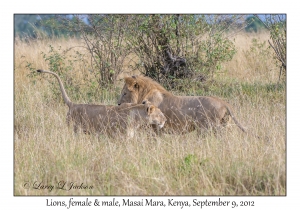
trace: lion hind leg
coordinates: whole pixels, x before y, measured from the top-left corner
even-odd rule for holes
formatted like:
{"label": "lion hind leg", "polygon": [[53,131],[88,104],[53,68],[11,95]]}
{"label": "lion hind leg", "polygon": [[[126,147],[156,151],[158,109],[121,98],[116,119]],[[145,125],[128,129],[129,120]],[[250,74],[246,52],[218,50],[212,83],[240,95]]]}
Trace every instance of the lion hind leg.
{"label": "lion hind leg", "polygon": [[73,130],[75,134],[78,132],[78,126],[76,122],[72,117],[70,113],[71,112],[68,112],[66,118],[66,122],[69,129],[72,123],[73,127]]}
{"label": "lion hind leg", "polygon": [[230,124],[231,120],[230,114],[227,112],[226,113],[223,117],[222,119],[221,117],[220,124],[221,126],[226,127]]}

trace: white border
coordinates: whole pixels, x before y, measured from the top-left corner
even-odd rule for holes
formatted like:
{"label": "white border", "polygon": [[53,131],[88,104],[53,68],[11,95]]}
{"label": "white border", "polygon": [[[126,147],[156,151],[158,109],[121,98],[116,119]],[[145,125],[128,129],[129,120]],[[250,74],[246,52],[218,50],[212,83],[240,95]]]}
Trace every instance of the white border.
{"label": "white border", "polygon": [[[176,1],[161,1],[156,0],[148,1],[134,0],[120,1],[60,1],[56,0],[46,1],[37,1],[30,0],[22,1],[19,0],[6,3],[2,2],[1,9],[1,48],[0,52],[1,60],[1,89],[0,87],[2,101],[1,106],[1,153],[1,172],[0,189],[1,205],[6,209],[11,209],[28,207],[31,209],[42,209],[46,208],[46,197],[14,197],[13,194],[13,87],[13,14],[18,13],[129,13],[238,13],[287,13],[287,17],[288,37],[287,41],[288,59],[287,84],[288,89],[287,96],[287,158],[288,162],[287,167],[287,197],[221,197],[222,199],[234,201],[245,200],[254,200],[256,205],[253,209],[277,209],[290,208],[295,209],[299,208],[299,199],[297,193],[300,189],[299,182],[299,142],[297,130],[299,130],[299,103],[298,99],[300,89],[295,85],[299,84],[299,22],[299,14],[296,8],[298,8],[296,3],[284,2],[276,0],[244,1],[237,0],[233,1],[199,1],[194,0]],[[68,201],[69,197],[51,197],[49,198],[64,200]],[[179,200],[192,199],[195,197],[175,197]],[[74,197],[78,200],[83,200],[84,197]],[[219,197],[208,197],[208,199],[214,200]],[[171,197],[162,197],[162,199],[167,199]],[[206,197],[199,197],[200,200]],[[92,200],[97,197],[91,197]]]}

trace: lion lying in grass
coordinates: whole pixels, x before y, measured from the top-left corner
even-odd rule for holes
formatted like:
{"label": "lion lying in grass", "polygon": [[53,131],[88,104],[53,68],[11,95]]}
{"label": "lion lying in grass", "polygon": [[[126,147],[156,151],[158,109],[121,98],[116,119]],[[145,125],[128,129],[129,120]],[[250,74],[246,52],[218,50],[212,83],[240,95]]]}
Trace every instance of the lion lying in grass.
{"label": "lion lying in grass", "polygon": [[176,96],[166,90],[159,84],[148,77],[140,76],[125,77],[125,83],[122,90],[118,105],[125,103],[141,103],[148,101],[155,105],[163,112],[167,119],[164,129],[168,129],[174,132],[180,133],[189,132],[198,128],[203,129],[208,129],[211,127],[214,129],[221,126],[225,126],[229,124],[230,118],[232,118],[236,125],[244,132],[246,131],[235,118],[228,103],[216,97],[198,96]]}
{"label": "lion lying in grass", "polygon": [[125,103],[120,106],[93,105],[87,104],[76,104],[72,102],[68,97],[66,93],[65,89],[58,75],[50,71],[41,70],[37,70],[37,72],[44,73],[48,73],[54,75],[58,80],[64,101],[69,108],[67,115],[67,124],[73,123],[74,127],[74,132],[77,133],[79,126],[84,133],[94,132],[107,134],[110,136],[116,136],[120,133],[126,133],[126,137],[129,138],[133,137],[135,129],[139,128],[142,124],[154,124],[162,129],[166,120],[166,118],[160,109],[149,103],[143,104],[137,104]]}

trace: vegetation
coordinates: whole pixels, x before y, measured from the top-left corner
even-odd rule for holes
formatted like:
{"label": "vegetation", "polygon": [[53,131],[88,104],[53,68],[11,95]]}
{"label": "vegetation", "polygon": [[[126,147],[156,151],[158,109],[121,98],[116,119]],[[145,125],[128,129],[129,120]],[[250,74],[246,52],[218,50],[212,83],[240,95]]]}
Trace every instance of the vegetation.
{"label": "vegetation", "polygon": [[[93,52],[94,58],[86,43],[95,44],[96,37],[87,34],[86,39],[68,36],[59,38],[15,39],[14,114],[14,195],[21,195],[286,195],[286,89],[284,77],[278,83],[278,74],[280,67],[274,58],[276,52],[267,45],[271,35],[265,31],[258,33],[239,33],[228,37],[224,45],[215,45],[219,50],[228,43],[235,49],[231,59],[223,59],[212,79],[198,80],[194,77],[165,81],[164,85],[177,95],[203,95],[220,97],[232,105],[236,117],[252,133],[262,138],[258,139],[243,133],[234,125],[216,134],[209,132],[199,136],[194,132],[179,136],[168,134],[153,138],[152,132],[145,130],[129,141],[122,138],[112,139],[106,136],[74,134],[72,128],[68,128],[65,120],[67,108],[62,99],[57,81],[51,77],[36,75],[35,70],[39,68],[54,71],[61,76],[71,100],[78,103],[89,103],[115,105],[123,84],[122,78],[127,75],[146,73],[146,68],[138,67],[139,59],[136,52],[145,53],[135,48],[123,57],[122,50],[128,50],[118,46],[115,42],[111,45],[106,37],[98,44],[121,56],[123,61],[115,61],[116,67],[113,83],[109,85],[102,85],[100,71],[95,69],[99,63],[104,68],[110,69],[102,63],[106,59],[112,59],[115,55],[105,56],[106,51]],[[58,189],[33,189],[37,184],[57,186],[63,180],[69,187],[71,182],[92,186],[92,189],[73,189],[69,191]],[[181,57],[186,54],[177,54],[176,24],[169,27],[166,36],[170,37],[173,55]],[[115,19],[115,31],[122,31],[118,24],[122,24]],[[145,35],[141,38],[149,41],[155,34]],[[199,53],[205,60],[209,63],[207,55]],[[100,59],[99,55],[104,56],[98,64],[93,63]],[[129,41],[133,43],[138,37],[132,37]],[[219,22],[231,23],[226,18]],[[120,43],[125,44],[124,39],[119,39]],[[172,40],[172,32],[176,36]],[[110,39],[116,41],[118,37]]]}
{"label": "vegetation", "polygon": [[202,81],[209,77],[213,77],[216,71],[220,70],[224,62],[231,60],[235,52],[233,41],[227,38],[233,33],[243,28],[243,15],[72,15],[71,17],[67,15],[58,15],[42,18],[37,25],[46,30],[45,33],[53,32],[52,34],[59,32],[63,34],[75,34],[84,41],[82,47],[86,48],[91,57],[90,64],[91,71],[98,79],[98,83],[99,87],[107,87],[114,84],[122,70],[126,59],[132,59],[131,71],[136,69],[147,76],[149,76],[166,85],[176,86],[175,80],[184,78],[195,79]]}
{"label": "vegetation", "polygon": [[247,26],[245,27],[245,31],[248,32],[253,32],[257,33],[258,32],[263,32],[261,31],[266,30],[266,28],[262,21],[260,20],[258,16],[250,16],[246,18]]}
{"label": "vegetation", "polygon": [[[130,71],[137,70],[145,75],[153,78],[171,89],[178,85],[178,80],[187,79],[188,83],[194,80],[203,81],[213,78],[215,74],[221,71],[224,63],[231,60],[236,52],[233,36],[243,30],[247,32],[261,32],[267,29],[270,33],[269,45],[275,52],[275,58],[280,65],[279,79],[286,74],[286,16],[281,14],[248,16],[244,15],[111,15],[96,15],[91,15],[16,15],[15,34],[21,36],[20,31],[28,32],[29,37],[59,36],[70,37],[75,36],[83,40],[81,47],[87,48],[90,58],[90,68],[97,80],[97,84],[100,88],[114,85],[123,69],[124,63],[127,59],[131,59]],[[24,24],[29,21],[33,21],[33,24]]]}
{"label": "vegetation", "polygon": [[268,40],[270,47],[274,50],[275,54],[275,56],[274,57],[279,64],[280,67],[279,80],[280,81],[282,75],[286,77],[286,17],[283,13],[278,15],[265,15],[265,20],[262,20],[262,18],[259,18],[259,19],[269,31],[270,35],[270,39]]}

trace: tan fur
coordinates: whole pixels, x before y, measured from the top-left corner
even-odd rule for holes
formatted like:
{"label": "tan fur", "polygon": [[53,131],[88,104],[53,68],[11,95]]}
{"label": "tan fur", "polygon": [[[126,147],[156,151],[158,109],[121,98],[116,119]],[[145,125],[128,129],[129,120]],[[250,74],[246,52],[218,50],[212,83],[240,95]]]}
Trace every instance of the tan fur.
{"label": "tan fur", "polygon": [[124,86],[122,90],[120,98],[118,102],[119,105],[123,103],[141,103],[144,101],[148,101],[155,105],[163,112],[167,119],[164,129],[167,129],[180,132],[181,133],[191,131],[197,128],[202,128],[207,129],[211,127],[214,128],[221,126],[219,125],[225,126],[229,124],[230,118],[232,118],[236,125],[244,132],[246,132],[244,128],[240,124],[233,115],[229,104],[219,98],[203,96],[176,96],[166,90],[158,83],[147,77],[141,76],[134,76],[130,77],[126,77]]}
{"label": "tan fur", "polygon": [[83,132],[86,133],[95,132],[107,134],[111,136],[116,136],[120,133],[126,133],[127,137],[129,138],[133,136],[133,131],[139,127],[144,124],[154,124],[160,127],[163,127],[166,119],[161,110],[150,103],[143,104],[139,104],[125,103],[120,106],[93,105],[89,104],[76,104],[70,101],[66,93],[63,85],[58,75],[50,71],[41,70],[37,70],[38,72],[43,73],[48,73],[54,75],[57,79],[59,83],[64,101],[68,105],[69,109],[67,116],[67,124],[74,123],[74,131],[77,132],[78,128],[82,128]]}

